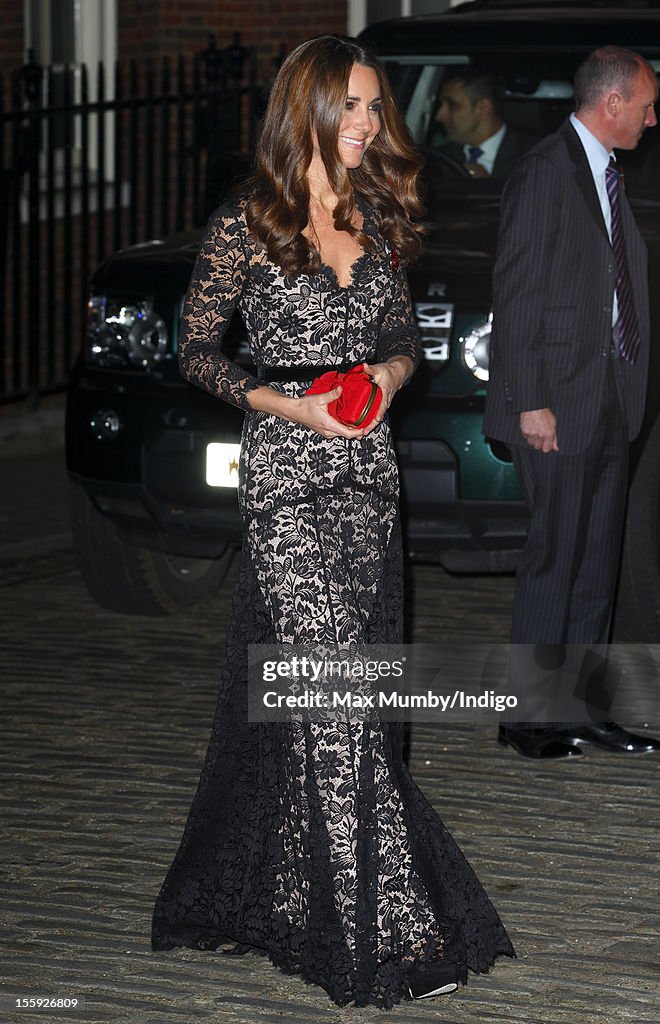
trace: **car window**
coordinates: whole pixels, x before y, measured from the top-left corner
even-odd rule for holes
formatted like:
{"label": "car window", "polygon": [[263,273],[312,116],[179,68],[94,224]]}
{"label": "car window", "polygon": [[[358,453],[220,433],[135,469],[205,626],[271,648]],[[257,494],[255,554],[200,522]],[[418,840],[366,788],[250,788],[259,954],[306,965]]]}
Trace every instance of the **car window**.
{"label": "car window", "polygon": [[[513,53],[472,54],[466,53],[427,57],[386,56],[382,58],[414,139],[423,150],[427,161],[427,179],[434,195],[462,183],[464,188],[479,191],[501,185],[522,155],[546,135],[556,130],[574,108],[572,80],[575,69],[583,55],[537,53],[521,55]],[[660,198],[660,130],[655,128],[646,130],[637,150],[617,154],[624,169],[627,190],[656,199]],[[507,143],[488,172],[481,166],[470,165],[465,134],[469,134],[476,104],[483,98],[490,100],[498,118],[494,125],[506,126]],[[660,68],[660,60],[651,60],[657,73]]]}

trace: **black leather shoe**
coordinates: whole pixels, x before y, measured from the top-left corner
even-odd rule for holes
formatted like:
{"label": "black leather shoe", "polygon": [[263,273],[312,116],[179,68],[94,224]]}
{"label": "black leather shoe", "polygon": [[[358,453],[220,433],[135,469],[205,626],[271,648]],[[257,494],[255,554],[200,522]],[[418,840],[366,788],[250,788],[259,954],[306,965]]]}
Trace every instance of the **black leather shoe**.
{"label": "black leather shoe", "polygon": [[605,721],[598,723],[591,723],[559,730],[557,734],[565,741],[579,746],[590,744],[602,749],[615,752],[631,754],[642,754],[660,751],[660,740],[651,736],[644,736],[632,733],[612,721]]}
{"label": "black leather shoe", "polygon": [[549,728],[542,728],[518,729],[499,725],[498,742],[513,747],[521,756],[533,759],[543,759],[552,760],[573,758],[581,756],[582,752],[576,740],[572,742],[562,733]]}
{"label": "black leather shoe", "polygon": [[460,974],[458,965],[454,962],[443,960],[438,961],[416,962],[411,968],[408,974],[408,985],[411,996],[415,999],[427,998],[455,991],[458,987]]}

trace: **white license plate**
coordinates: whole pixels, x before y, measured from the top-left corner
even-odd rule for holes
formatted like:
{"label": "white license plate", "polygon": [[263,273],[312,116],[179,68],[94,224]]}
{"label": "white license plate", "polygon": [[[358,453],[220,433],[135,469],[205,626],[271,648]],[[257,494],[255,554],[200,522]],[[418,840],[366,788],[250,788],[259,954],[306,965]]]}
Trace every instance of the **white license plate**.
{"label": "white license plate", "polygon": [[238,468],[240,449],[240,443],[211,443],[207,445],[206,460],[206,481],[209,486],[216,487],[227,487],[236,488],[238,483]]}

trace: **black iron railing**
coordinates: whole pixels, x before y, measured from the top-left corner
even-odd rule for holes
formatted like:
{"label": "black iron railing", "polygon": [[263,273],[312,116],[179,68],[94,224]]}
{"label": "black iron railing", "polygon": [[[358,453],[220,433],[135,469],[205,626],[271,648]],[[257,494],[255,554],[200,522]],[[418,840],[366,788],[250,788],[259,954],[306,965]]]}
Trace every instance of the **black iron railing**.
{"label": "black iron railing", "polygon": [[212,36],[206,49],[194,58],[163,58],[159,65],[149,61],[91,69],[84,66],[40,67],[32,59],[11,77],[8,95],[0,78],[0,168],[2,195],[0,214],[0,402],[62,389],[82,337],[87,286],[93,268],[117,248],[202,224],[217,201],[232,154],[248,152],[265,93],[254,81],[254,63],[237,36],[229,47],[218,49]]}

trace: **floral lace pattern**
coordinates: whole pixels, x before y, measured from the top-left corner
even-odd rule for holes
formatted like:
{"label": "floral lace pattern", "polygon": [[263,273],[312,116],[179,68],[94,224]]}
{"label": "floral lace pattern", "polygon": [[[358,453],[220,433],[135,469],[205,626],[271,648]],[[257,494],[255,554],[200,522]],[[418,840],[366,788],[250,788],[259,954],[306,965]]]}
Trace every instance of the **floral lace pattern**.
{"label": "floral lace pattern", "polygon": [[[178,851],[155,904],[152,933],[154,950],[182,945],[209,950],[232,942],[234,951],[263,950],[275,964],[322,986],[336,1003],[390,1007],[406,995],[406,970],[413,959],[447,958],[459,964],[463,981],[468,968],[485,972],[499,954],[515,955],[498,916],[455,842],[413,781],[403,761],[402,726],[373,719],[268,724],[247,722],[247,646],[251,643],[334,645],[401,643],[402,591],[397,469],[387,420],[363,440],[326,439],[302,426],[250,410],[246,395],[259,381],[222,356],[221,340],[235,306],[240,303],[256,365],[346,365],[403,354],[418,362],[419,346],[405,276],[392,262],[368,207],[360,204],[374,247],[355,262],[350,285],[340,289],[332,270],[287,280],[250,238],[240,206],[223,208],[213,217],[195,269],[185,307],[180,349],[183,372],[197,384],[247,410],[242,444],[239,495],[245,530],[240,576],[234,597],[217,707],[208,752]],[[307,383],[276,385],[291,394],[304,393]]]}

